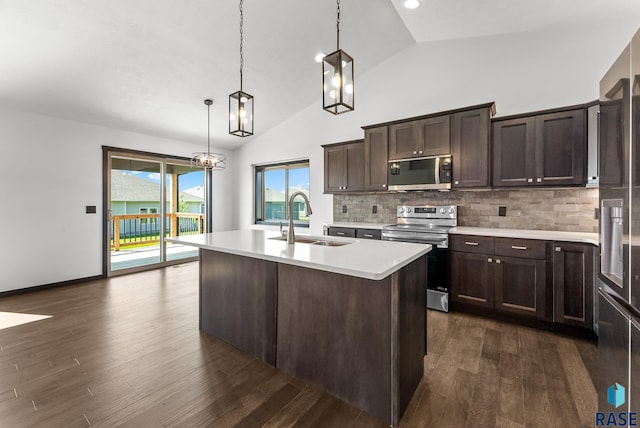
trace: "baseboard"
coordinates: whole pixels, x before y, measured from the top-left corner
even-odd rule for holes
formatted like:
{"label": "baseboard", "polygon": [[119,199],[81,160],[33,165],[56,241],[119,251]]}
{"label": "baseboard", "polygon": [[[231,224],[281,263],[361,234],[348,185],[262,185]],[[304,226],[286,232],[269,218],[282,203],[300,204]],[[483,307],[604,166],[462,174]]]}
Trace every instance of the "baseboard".
{"label": "baseboard", "polygon": [[28,293],[47,289],[60,287],[82,283],[106,278],[106,275],[98,275],[94,276],[70,280],[47,284],[30,287],[19,289],[0,292],[0,298],[15,295]]}

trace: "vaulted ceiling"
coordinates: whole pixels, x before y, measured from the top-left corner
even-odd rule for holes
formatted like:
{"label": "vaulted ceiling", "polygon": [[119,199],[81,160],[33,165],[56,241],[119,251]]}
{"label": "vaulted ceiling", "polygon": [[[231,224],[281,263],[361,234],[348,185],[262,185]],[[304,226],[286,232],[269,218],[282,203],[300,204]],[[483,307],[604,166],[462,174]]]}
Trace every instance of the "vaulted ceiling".
{"label": "vaulted ceiling", "polygon": [[[68,119],[194,142],[206,142],[206,98],[214,98],[212,114],[212,145],[233,150],[249,140],[228,135],[228,94],[239,90],[239,10],[237,1],[223,0],[0,0],[0,104]],[[423,0],[420,8],[410,11],[401,6],[402,0],[342,0],[341,5],[341,47],[355,58],[356,74],[361,74],[413,43],[542,29],[580,22],[589,22],[631,15],[640,17],[640,3],[636,0],[433,0]],[[244,44],[245,56],[244,89],[255,97],[256,133],[262,133],[319,99],[321,94],[321,69],[314,59],[317,53],[335,51],[336,2],[327,0],[245,0]]]}

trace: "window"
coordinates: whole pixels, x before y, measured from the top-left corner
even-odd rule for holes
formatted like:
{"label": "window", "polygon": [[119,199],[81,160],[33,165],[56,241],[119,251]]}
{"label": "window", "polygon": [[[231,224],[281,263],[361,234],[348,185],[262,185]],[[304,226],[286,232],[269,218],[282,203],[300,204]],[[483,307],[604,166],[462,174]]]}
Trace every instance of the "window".
{"label": "window", "polygon": [[[255,180],[256,197],[255,201],[256,209],[256,223],[277,224],[281,221],[288,221],[288,215],[289,209],[288,202],[291,195],[299,190],[309,196],[309,162],[309,160],[269,165],[257,166]],[[305,201],[301,197],[297,197],[294,202],[293,211],[293,221],[298,226],[308,226],[309,218]]]}

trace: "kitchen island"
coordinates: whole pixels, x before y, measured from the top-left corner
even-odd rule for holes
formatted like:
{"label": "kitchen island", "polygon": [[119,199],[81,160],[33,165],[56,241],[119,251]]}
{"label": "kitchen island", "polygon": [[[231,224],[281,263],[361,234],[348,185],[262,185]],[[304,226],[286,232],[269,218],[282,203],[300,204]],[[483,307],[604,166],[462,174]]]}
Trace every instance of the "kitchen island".
{"label": "kitchen island", "polygon": [[423,358],[426,353],[426,255],[431,249],[430,245],[339,238],[299,236],[296,245],[289,245],[275,233],[258,230],[239,230],[167,239],[171,242],[200,247],[200,329],[292,375],[317,386],[393,426],[397,425],[423,375]]}

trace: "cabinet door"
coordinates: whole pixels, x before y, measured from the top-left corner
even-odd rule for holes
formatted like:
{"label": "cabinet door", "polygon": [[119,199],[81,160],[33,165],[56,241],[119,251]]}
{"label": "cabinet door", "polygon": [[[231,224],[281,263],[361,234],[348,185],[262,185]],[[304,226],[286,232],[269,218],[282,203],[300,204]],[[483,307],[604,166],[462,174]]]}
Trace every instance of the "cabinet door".
{"label": "cabinet door", "polygon": [[497,257],[495,261],[495,308],[500,310],[540,318],[545,318],[546,280],[546,261],[542,260],[508,257]]}
{"label": "cabinet door", "polygon": [[487,308],[493,308],[494,291],[493,288],[493,257],[482,254],[450,251],[450,296],[453,301],[480,306]]}
{"label": "cabinet door", "polygon": [[584,185],[586,181],[586,144],[585,117],[586,111],[583,109],[540,115],[535,117],[536,160],[535,185]]}
{"label": "cabinet door", "polygon": [[511,186],[531,186],[534,182],[535,169],[534,164],[535,160],[534,117],[521,118],[495,122],[493,124],[493,185],[497,187]]}
{"label": "cabinet door", "polygon": [[419,140],[419,121],[410,121],[389,126],[389,160],[401,159],[415,157],[421,155],[417,152],[422,149]]}
{"label": "cabinet door", "polygon": [[487,187],[490,185],[489,166],[490,117],[489,109],[478,109],[454,114],[452,121],[451,150],[453,166],[453,188]]}
{"label": "cabinet door", "polygon": [[553,254],[553,281],[554,303],[554,322],[579,326],[593,329],[594,285],[594,250],[591,245],[568,243],[555,243]]}
{"label": "cabinet door", "polygon": [[446,155],[450,154],[450,115],[434,117],[419,121],[419,135],[418,156],[429,156]]}
{"label": "cabinet door", "polygon": [[364,151],[364,189],[370,191],[382,191],[387,190],[388,152],[388,127],[380,127],[365,130]]}
{"label": "cabinet door", "polygon": [[359,142],[345,145],[346,169],[346,182],[342,191],[347,191],[351,192],[364,190],[364,142]]}
{"label": "cabinet door", "polygon": [[324,148],[324,193],[332,193],[341,191],[346,184],[347,178],[346,174],[347,162],[344,146],[333,146]]}

